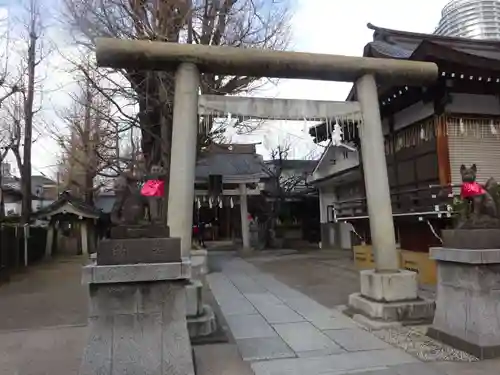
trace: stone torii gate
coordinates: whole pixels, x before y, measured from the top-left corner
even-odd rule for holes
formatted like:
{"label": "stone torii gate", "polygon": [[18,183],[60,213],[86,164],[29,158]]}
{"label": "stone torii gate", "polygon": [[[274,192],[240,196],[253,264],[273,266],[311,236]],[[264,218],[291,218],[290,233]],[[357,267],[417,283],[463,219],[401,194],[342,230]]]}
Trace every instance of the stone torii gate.
{"label": "stone torii gate", "polygon": [[180,237],[183,255],[189,256],[191,241],[192,206],[194,199],[194,177],[196,161],[196,140],[198,125],[197,121],[200,73],[278,78],[307,79],[349,82],[355,82],[358,99],[364,120],[361,132],[361,142],[372,239],[377,270],[384,271],[393,271],[399,268],[395,239],[384,149],[384,144],[378,100],[376,80],[396,84],[414,84],[421,85],[435,81],[438,75],[438,66],[432,63],[344,56],[225,47],[102,38],[96,40],[96,55],[98,66],[122,69],[176,71],[172,142],[168,223],[172,236]]}
{"label": "stone torii gate", "polygon": [[[429,311],[429,305],[419,306],[423,303],[417,299],[417,281],[415,273],[399,269],[384,147],[377,88],[377,80],[392,84],[409,85],[423,85],[435,81],[438,76],[438,68],[434,63],[277,51],[131,40],[105,39],[96,39],[96,57],[99,66],[120,69],[175,71],[175,89],[171,159],[168,223],[172,237],[180,237],[183,257],[189,257],[191,248],[192,209],[194,200],[194,192],[200,73],[227,75],[354,82],[359,106],[363,117],[360,133],[365,182],[372,240],[377,270],[361,272],[361,294],[351,295],[350,305],[370,317],[390,320],[404,316],[415,319],[414,312]],[[354,103],[338,103],[340,112]]]}

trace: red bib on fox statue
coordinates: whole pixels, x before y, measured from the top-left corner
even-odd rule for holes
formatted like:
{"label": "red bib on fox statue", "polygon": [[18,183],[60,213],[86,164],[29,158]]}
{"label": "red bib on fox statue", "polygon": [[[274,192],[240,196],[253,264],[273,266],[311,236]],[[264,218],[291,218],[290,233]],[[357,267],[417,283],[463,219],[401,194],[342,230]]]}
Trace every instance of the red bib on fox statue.
{"label": "red bib on fox statue", "polygon": [[141,189],[141,193],[143,196],[150,197],[163,197],[164,191],[164,181],[158,180],[147,180]]}
{"label": "red bib on fox statue", "polygon": [[475,182],[464,182],[461,187],[461,198],[468,198],[476,196],[485,194],[486,192],[485,190],[479,183]]}

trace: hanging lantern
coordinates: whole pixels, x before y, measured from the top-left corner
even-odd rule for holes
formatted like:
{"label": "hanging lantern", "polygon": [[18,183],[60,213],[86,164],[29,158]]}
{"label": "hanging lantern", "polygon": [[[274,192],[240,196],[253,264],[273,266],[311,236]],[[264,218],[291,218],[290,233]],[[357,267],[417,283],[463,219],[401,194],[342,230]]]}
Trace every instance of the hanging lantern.
{"label": "hanging lantern", "polygon": [[197,206],[199,210],[201,207],[201,202],[199,198],[197,198]]}
{"label": "hanging lantern", "polygon": [[212,209],[213,207],[213,202],[212,197],[210,197],[208,203],[209,201],[209,208]]}
{"label": "hanging lantern", "polygon": [[230,197],[230,208],[234,208],[234,202],[232,197]]}
{"label": "hanging lantern", "polygon": [[219,208],[223,208],[223,202],[222,198],[219,198]]}
{"label": "hanging lantern", "polygon": [[423,140],[425,139],[425,131],[424,127],[421,127],[420,134],[420,139]]}
{"label": "hanging lantern", "polygon": [[462,134],[462,136],[465,132],[465,127],[463,119],[460,119],[459,124],[460,130],[460,134]]}

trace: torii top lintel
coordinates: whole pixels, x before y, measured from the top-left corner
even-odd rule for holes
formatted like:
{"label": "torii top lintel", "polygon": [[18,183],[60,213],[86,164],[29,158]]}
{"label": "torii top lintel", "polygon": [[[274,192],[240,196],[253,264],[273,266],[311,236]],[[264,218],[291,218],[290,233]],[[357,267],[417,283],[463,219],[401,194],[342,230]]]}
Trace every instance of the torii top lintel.
{"label": "torii top lintel", "polygon": [[438,76],[438,67],[435,63],[403,60],[371,58],[270,50],[266,49],[242,48],[223,46],[213,46],[105,38],[97,38],[96,43],[96,58],[99,66],[122,69],[159,70],[167,71],[176,69],[180,63],[187,62],[196,64],[200,72],[229,75],[260,77],[306,79],[347,82],[353,82],[365,74],[373,74],[376,78],[388,83],[424,85],[435,81]]}

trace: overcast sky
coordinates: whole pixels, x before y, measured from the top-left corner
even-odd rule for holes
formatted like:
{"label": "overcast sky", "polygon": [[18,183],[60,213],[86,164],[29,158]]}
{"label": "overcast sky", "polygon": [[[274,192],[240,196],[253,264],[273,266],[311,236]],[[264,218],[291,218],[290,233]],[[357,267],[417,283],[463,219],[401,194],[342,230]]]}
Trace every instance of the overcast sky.
{"label": "overcast sky", "polygon": [[[433,32],[439,20],[441,9],[449,0],[375,0],[297,0],[298,8],[293,21],[293,30],[294,36],[291,49],[298,51],[348,55],[361,55],[365,44],[372,39],[372,31],[365,26],[369,22],[377,26],[402,30],[429,33]],[[315,81],[291,80],[281,80],[276,87],[271,87],[265,92],[265,96],[288,98],[330,100],[344,100],[350,88],[350,84]],[[302,157],[312,146],[312,142],[305,129],[304,124],[275,122],[266,129],[269,138],[267,143],[275,144],[285,137],[293,141],[296,150],[295,157]],[[57,156],[54,145],[48,141],[33,145],[33,174],[44,173],[54,175]],[[263,141],[262,132],[254,136],[234,139],[240,141]],[[259,151],[265,154],[266,150],[260,146]]]}
{"label": "overcast sky", "polygon": [[[299,8],[293,21],[294,37],[292,49],[303,52],[308,52],[347,55],[361,55],[366,44],[372,40],[373,31],[367,28],[367,22],[385,28],[426,33],[432,33],[439,22],[441,10],[449,0],[424,0],[419,2],[410,0],[299,0]],[[303,123],[297,122],[273,122],[253,136],[233,137],[238,141],[261,142],[265,138],[264,144],[257,147],[259,152],[266,155],[270,147],[274,147],[284,140],[293,144],[293,157],[300,158],[310,154],[310,150],[316,148]],[[351,83],[340,83],[320,81],[290,80],[280,80],[278,87],[272,87],[266,92],[266,96],[287,98],[344,101],[351,87]],[[316,154],[322,150],[317,148]]]}

